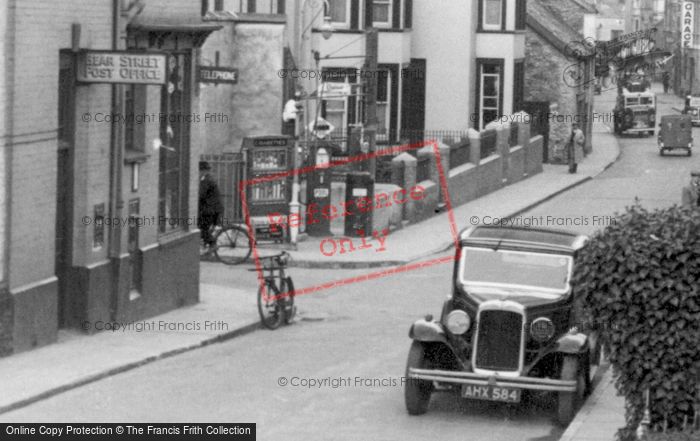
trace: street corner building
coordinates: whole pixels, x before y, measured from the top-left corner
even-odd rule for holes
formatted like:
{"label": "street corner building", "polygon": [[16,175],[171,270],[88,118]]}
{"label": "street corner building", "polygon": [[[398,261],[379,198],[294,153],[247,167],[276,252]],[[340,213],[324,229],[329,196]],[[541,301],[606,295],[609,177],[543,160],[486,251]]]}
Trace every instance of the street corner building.
{"label": "street corner building", "polygon": [[533,127],[536,132],[545,134],[544,162],[560,163],[566,161],[566,145],[572,133],[572,123],[579,123],[586,137],[586,151],[591,152],[591,139],[593,120],[593,98],[595,77],[594,53],[575,53],[576,49],[584,47],[583,22],[587,15],[594,14],[595,10],[587,3],[575,0],[540,1],[527,1],[526,65],[525,70],[525,90],[526,110],[531,114]]}
{"label": "street corner building", "polygon": [[138,320],[198,301],[199,278],[198,257],[199,235],[196,224],[198,169],[202,132],[194,127],[191,116],[200,110],[199,90],[195,86],[195,69],[202,44],[220,25],[202,20],[202,3],[186,0],[66,0],[59,3],[49,0],[3,1],[0,25],[4,51],[0,73],[1,142],[0,169],[0,356],[55,342],[59,329],[80,329],[85,323]]}

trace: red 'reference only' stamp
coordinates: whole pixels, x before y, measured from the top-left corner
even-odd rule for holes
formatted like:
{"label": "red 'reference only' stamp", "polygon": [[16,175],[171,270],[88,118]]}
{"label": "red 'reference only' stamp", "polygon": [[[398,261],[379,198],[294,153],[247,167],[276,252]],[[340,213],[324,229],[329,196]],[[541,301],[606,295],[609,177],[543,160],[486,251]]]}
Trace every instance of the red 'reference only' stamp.
{"label": "red 'reference only' stamp", "polygon": [[[340,200],[322,205],[312,202],[302,208],[300,213],[288,214],[270,210],[265,216],[271,231],[276,233],[291,227],[305,227],[321,222],[344,222],[352,213],[375,214],[381,210],[391,210],[392,206],[399,207],[411,203],[415,204],[423,202],[426,197],[426,188],[421,182],[409,188],[394,187],[387,190],[377,190],[376,183],[374,196],[357,197],[350,200]],[[322,168],[326,170],[345,165],[362,162],[385,155],[395,155],[428,147],[433,149],[439,182],[432,183],[438,187],[438,193],[442,195],[442,202],[446,208],[450,232],[456,246],[458,242],[458,233],[448,189],[447,178],[441,159],[437,141],[428,141],[413,144],[391,147],[372,152],[332,161],[327,164],[308,166],[251,178],[240,182],[239,189],[245,221],[250,232],[254,230],[247,198],[247,187],[288,179],[294,176],[312,175]],[[361,259],[357,253],[368,252],[389,254],[391,247],[389,239],[390,228],[384,227],[366,231],[358,228],[356,237],[331,236],[322,238],[318,244],[314,243],[313,247],[318,253],[318,259],[325,258],[341,257],[353,260],[349,255]],[[294,296],[316,292],[413,270],[453,261],[454,255],[445,257],[433,258],[392,267],[368,271],[366,275],[350,277],[295,289]],[[253,241],[252,253],[263,295],[267,296],[262,264],[257,243]],[[287,291],[274,296],[280,298],[290,295]]]}

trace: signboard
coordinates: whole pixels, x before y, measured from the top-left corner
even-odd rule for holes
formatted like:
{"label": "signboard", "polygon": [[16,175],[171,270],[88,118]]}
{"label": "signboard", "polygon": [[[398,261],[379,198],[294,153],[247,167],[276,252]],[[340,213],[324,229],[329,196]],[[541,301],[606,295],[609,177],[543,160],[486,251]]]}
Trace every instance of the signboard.
{"label": "signboard", "polygon": [[308,127],[309,131],[313,132],[318,138],[322,139],[328,136],[335,128],[332,124],[323,118],[319,116],[316,121],[311,122]]}
{"label": "signboard", "polygon": [[322,99],[334,99],[345,98],[351,95],[351,86],[349,83],[329,82],[323,82],[319,87],[319,93]]}
{"label": "signboard", "polygon": [[289,139],[285,137],[278,138],[253,138],[253,146],[258,147],[278,147],[287,146]]}
{"label": "signboard", "polygon": [[199,82],[215,83],[238,84],[238,69],[230,68],[207,66],[199,66]]}
{"label": "signboard", "polygon": [[91,83],[114,83],[137,84],[166,84],[166,55],[157,53],[119,51],[97,51],[87,50],[79,52],[77,60],[77,81]]}
{"label": "signboard", "polygon": [[684,1],[682,5],[682,13],[681,36],[681,48],[693,48],[694,16],[694,3],[690,1]]}

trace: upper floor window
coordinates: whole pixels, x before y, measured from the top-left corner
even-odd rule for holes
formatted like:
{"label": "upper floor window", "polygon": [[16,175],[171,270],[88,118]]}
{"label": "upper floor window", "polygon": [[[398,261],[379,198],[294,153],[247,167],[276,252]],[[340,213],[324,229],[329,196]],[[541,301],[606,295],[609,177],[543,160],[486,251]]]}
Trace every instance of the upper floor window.
{"label": "upper floor window", "polygon": [[373,25],[375,26],[384,27],[391,26],[391,22],[392,0],[373,0]]}
{"label": "upper floor window", "polygon": [[504,10],[503,0],[481,0],[481,28],[484,30],[502,30]]}
{"label": "upper floor window", "polygon": [[349,26],[350,20],[350,0],[329,0],[330,11],[329,14],[333,23],[343,26]]}

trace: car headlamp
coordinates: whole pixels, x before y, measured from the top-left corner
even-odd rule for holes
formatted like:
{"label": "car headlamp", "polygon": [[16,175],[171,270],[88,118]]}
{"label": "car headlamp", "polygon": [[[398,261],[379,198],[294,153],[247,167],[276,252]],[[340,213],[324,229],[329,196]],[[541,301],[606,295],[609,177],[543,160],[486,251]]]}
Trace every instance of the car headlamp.
{"label": "car headlamp", "polygon": [[547,341],[551,339],[554,335],[555,329],[552,321],[548,318],[544,317],[541,317],[536,319],[531,323],[530,328],[530,332],[532,337],[538,342],[542,343]]}
{"label": "car headlamp", "polygon": [[471,320],[466,312],[459,310],[454,310],[448,314],[446,321],[446,327],[452,334],[456,335],[460,335],[465,333],[469,328],[471,324]]}

